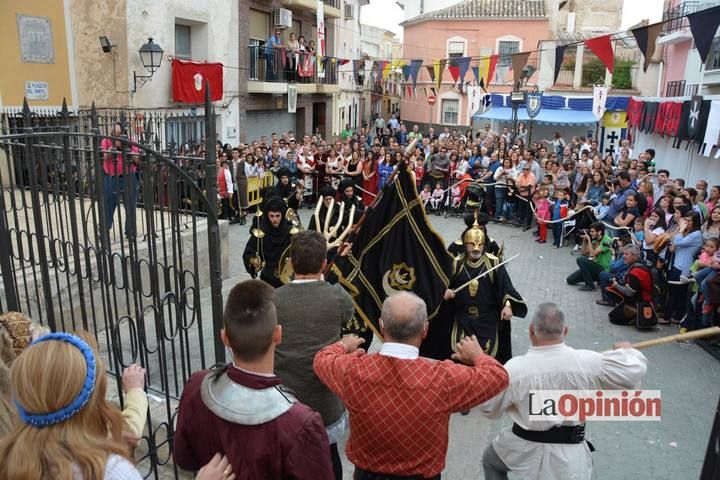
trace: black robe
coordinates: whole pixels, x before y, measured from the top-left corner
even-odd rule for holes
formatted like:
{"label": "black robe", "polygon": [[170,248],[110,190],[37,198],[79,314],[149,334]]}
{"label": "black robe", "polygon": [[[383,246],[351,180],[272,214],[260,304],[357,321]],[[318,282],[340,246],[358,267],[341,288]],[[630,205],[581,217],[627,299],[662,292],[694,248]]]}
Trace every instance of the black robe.
{"label": "black robe", "polygon": [[[464,336],[476,335],[483,349],[503,364],[512,358],[510,321],[501,320],[500,315],[506,301],[510,302],[514,317],[525,317],[527,313],[527,305],[514,287],[504,265],[478,280],[477,288],[466,287],[458,292],[453,300],[443,302],[437,316],[430,323],[428,334],[421,347],[421,355],[442,360],[450,358],[455,344]],[[476,262],[468,261],[465,256],[459,257],[449,288],[454,289],[501,262],[493,254],[485,254]]]}
{"label": "black robe", "polygon": [[257,222],[257,228],[265,233],[264,238],[258,238],[251,234],[243,254],[243,260],[246,270],[253,278],[257,278],[257,272],[255,272],[250,263],[252,257],[259,255],[265,264],[260,273],[260,279],[277,288],[283,285],[279,277],[279,264],[282,256],[289,246],[291,241],[291,227],[290,223],[286,221],[284,215],[280,226],[276,228],[272,226],[268,220],[266,215],[254,218],[254,222]]}

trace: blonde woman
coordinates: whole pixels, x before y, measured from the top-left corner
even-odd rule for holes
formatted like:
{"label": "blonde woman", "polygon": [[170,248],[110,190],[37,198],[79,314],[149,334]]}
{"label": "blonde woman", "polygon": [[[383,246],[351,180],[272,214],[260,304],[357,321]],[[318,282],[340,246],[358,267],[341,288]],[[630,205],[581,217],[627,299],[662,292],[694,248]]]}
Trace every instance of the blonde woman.
{"label": "blonde woman", "polygon": [[[103,364],[96,349],[78,336],[67,333],[51,333],[37,339],[16,358],[10,372],[12,392],[20,422],[14,430],[0,440],[0,479],[41,479],[49,478],[61,480],[101,479],[108,480],[140,480],[141,476],[129,459],[128,445],[123,439],[123,419],[119,410],[106,401],[107,382]],[[198,478],[208,479],[213,478],[232,479],[232,472],[225,467],[220,474],[216,468],[211,469],[215,476],[209,477],[202,471]],[[28,452],[32,452],[32,461],[28,460]]]}

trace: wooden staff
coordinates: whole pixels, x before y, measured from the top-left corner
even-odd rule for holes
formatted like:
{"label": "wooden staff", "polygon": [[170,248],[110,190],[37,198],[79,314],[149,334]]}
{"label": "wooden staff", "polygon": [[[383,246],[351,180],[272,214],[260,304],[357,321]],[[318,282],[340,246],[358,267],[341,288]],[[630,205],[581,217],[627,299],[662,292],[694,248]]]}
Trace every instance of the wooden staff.
{"label": "wooden staff", "polygon": [[679,341],[683,341],[720,335],[720,327],[714,326],[684,333],[671,335],[644,341],[633,344],[632,347],[636,349],[642,349],[662,345]]}
{"label": "wooden staff", "polygon": [[474,281],[478,280],[486,275],[491,272],[497,269],[501,266],[511,261],[519,256],[519,254],[517,254],[512,257],[502,262],[488,270],[480,274],[474,278],[452,290],[455,294],[469,285]]}

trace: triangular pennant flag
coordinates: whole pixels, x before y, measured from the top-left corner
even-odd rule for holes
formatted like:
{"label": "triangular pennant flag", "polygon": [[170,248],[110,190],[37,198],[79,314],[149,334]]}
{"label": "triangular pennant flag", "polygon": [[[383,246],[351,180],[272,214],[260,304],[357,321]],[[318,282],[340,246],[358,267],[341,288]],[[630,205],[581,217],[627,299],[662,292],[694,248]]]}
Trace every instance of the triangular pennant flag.
{"label": "triangular pennant flag", "polygon": [[458,82],[459,76],[459,67],[456,65],[452,65],[448,67],[449,71],[453,80],[453,85]]}
{"label": "triangular pennant flag", "polygon": [[377,82],[380,83],[385,80],[386,74],[386,67],[389,62],[386,60],[379,60],[377,66],[378,64],[378,69]]}
{"label": "triangular pennant flag", "polygon": [[510,65],[501,65],[497,67],[495,76],[491,77],[491,81],[495,81],[496,78],[498,82],[504,82],[506,78],[507,74],[510,70]]}
{"label": "triangular pennant flag", "polygon": [[687,16],[689,24],[697,50],[703,64],[705,63],[714,38],[720,23],[720,5],[714,7],[698,11]]}
{"label": "triangular pennant flag", "polygon": [[605,35],[600,37],[589,39],[584,42],[585,46],[593,52],[604,65],[611,74],[613,73],[614,63],[614,54],[611,39],[611,35]]}
{"label": "triangular pennant flag", "polygon": [[489,89],[491,81],[494,81],[495,76],[494,78],[496,68],[498,61],[499,56],[496,54],[490,56],[489,63],[489,67],[487,81],[486,85]]}
{"label": "triangular pennant flag", "polygon": [[479,67],[477,66],[472,66],[471,69],[473,73],[475,79],[475,83],[479,85],[481,78],[479,75]]}
{"label": "triangular pennant flag", "polygon": [[458,65],[459,69],[459,77],[461,85],[465,83],[465,78],[470,62],[470,57],[461,57],[456,60],[456,64]]}
{"label": "triangular pennant flag", "polygon": [[490,86],[490,85],[494,80],[495,72],[498,59],[498,55],[493,55],[481,58],[479,62],[479,71],[480,77],[482,82],[478,82],[484,89]]}
{"label": "triangular pennant flag", "polygon": [[516,87],[521,84],[522,80],[522,75],[524,68],[527,64],[531,52],[522,52],[515,54],[511,55],[511,61],[513,72],[513,83]]}
{"label": "triangular pennant flag", "polygon": [[662,30],[663,23],[657,23],[630,30],[635,38],[639,48],[644,57],[643,72],[646,72],[652,57],[655,51],[657,39]]}
{"label": "triangular pennant flag", "polygon": [[442,82],[443,72],[444,72],[447,61],[446,59],[442,59],[438,60],[433,60],[433,65],[435,76],[435,83],[439,91]]}
{"label": "triangular pennant flag", "polygon": [[435,75],[434,66],[430,65],[428,65],[427,64],[426,69],[431,80],[431,84],[435,82]]}
{"label": "triangular pennant flag", "polygon": [[339,65],[342,66],[348,63],[349,63],[350,60],[344,58],[339,60]]}
{"label": "triangular pennant flag", "polygon": [[553,85],[556,83],[561,67],[564,56],[566,49],[566,45],[558,45],[555,50],[555,63],[554,70]]}
{"label": "triangular pennant flag", "polygon": [[417,82],[419,70],[422,64],[422,59],[412,59],[410,65],[410,74],[412,81],[412,85],[415,89]]}
{"label": "triangular pennant flag", "polygon": [[487,91],[485,87],[485,83],[484,78],[481,77],[479,82],[478,84],[483,90]]}
{"label": "triangular pennant flag", "polygon": [[402,71],[403,79],[407,82],[410,76],[411,68],[409,64],[406,64],[402,66]]}
{"label": "triangular pennant flag", "polygon": [[386,79],[390,73],[390,72],[394,70],[394,69],[391,63],[386,61],[383,67],[382,74],[383,79]]}
{"label": "triangular pennant flag", "polygon": [[336,58],[332,58],[331,60],[331,64],[334,65],[336,65],[338,61],[338,59]]}

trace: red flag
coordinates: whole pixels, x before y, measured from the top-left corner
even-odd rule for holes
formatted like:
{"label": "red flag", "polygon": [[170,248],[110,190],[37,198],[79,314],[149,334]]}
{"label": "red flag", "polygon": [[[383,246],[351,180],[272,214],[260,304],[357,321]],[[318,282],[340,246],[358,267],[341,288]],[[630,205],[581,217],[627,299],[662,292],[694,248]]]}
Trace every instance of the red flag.
{"label": "red flag", "polygon": [[172,82],[173,98],[175,102],[196,103],[200,103],[204,102],[205,94],[205,80],[209,82],[212,101],[221,100],[223,96],[223,63],[205,63],[182,60],[175,58],[172,63]]}
{"label": "red flag", "polygon": [[611,41],[611,34],[591,39],[585,41],[585,46],[589,48],[600,60],[606,67],[608,71],[612,74],[614,65],[614,54]]}

